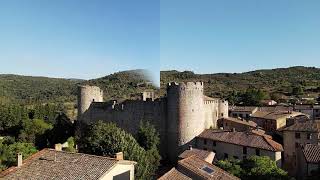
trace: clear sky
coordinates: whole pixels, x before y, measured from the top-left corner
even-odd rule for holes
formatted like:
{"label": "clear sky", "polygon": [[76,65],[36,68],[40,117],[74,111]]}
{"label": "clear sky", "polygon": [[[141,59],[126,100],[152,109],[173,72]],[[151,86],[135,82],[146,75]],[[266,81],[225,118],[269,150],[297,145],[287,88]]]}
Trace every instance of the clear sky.
{"label": "clear sky", "polygon": [[160,45],[160,2],[147,0],[0,0],[0,74],[7,73],[16,74],[89,79],[104,76],[111,73],[124,70],[135,69],[150,69],[159,80],[160,53],[159,49]]}
{"label": "clear sky", "polygon": [[192,70],[199,73],[228,72],[240,72],[257,69],[265,68],[285,67],[298,65],[313,66],[320,67],[320,0],[314,0],[214,0],[161,0],[160,9],[160,34],[161,70],[175,69],[182,70]]}
{"label": "clear sky", "polygon": [[200,73],[231,72],[240,72],[257,69],[266,68],[285,67],[299,65],[320,67],[320,0],[314,0],[219,0],[0,0],[0,74],[4,73],[56,77],[79,78],[87,79],[99,77],[118,71],[133,69],[149,69],[159,82],[159,69],[164,70],[174,69],[181,70],[190,70]]}

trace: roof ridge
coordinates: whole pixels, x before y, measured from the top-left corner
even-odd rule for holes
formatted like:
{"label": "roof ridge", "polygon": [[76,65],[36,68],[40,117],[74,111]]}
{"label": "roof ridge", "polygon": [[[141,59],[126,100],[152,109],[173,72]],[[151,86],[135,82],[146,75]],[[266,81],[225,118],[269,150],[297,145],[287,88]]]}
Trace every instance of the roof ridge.
{"label": "roof ridge", "polygon": [[71,154],[75,154],[89,156],[98,158],[102,158],[111,160],[120,161],[128,161],[126,160],[118,160],[115,158],[113,158],[108,156],[100,155],[102,156],[90,154],[84,153],[74,152],[62,151],[58,151],[54,149],[49,148],[45,148],[49,150],[49,151],[53,151],[61,153]]}
{"label": "roof ridge", "polygon": [[[31,159],[38,157],[36,156],[40,156],[46,151],[48,151],[48,148],[45,148],[41,150],[28,157],[28,158],[22,161],[22,166],[27,164],[30,163]],[[16,166],[12,166],[7,169],[1,172],[0,173],[0,177],[3,177],[10,173],[15,172],[13,171],[17,170],[18,167]]]}

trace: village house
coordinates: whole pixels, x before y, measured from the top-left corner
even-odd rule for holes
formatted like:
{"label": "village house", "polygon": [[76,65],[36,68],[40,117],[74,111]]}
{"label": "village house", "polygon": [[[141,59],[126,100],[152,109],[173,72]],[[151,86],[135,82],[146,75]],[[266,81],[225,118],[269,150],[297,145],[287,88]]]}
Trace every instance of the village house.
{"label": "village house", "polygon": [[320,121],[318,120],[308,120],[310,121],[302,122],[297,122],[290,126],[285,128],[282,130],[283,134],[284,156],[284,168],[288,171],[290,175],[295,176],[297,175],[298,165],[298,152],[297,152],[301,145],[312,144],[318,144],[320,141]]}
{"label": "village house", "polygon": [[228,118],[222,118],[218,120],[218,126],[220,129],[229,130],[235,129],[237,131],[246,131],[251,129],[255,129],[257,128],[257,124],[255,122],[238,118],[226,117]]}
{"label": "village house", "polygon": [[281,128],[285,127],[288,119],[299,116],[307,116],[302,113],[293,111],[256,111],[253,115],[252,113],[250,120],[254,121],[258,126],[263,128],[266,132],[273,133],[280,129]]}
{"label": "village house", "polygon": [[257,111],[258,109],[258,107],[248,106],[233,106],[229,108],[229,115],[230,117],[239,118],[249,119],[251,115]]}
{"label": "village house", "polygon": [[297,178],[300,179],[304,179],[308,178],[313,179],[311,178],[315,176],[315,173],[320,173],[320,145],[318,144],[307,144],[305,145],[301,145],[298,149],[298,169],[299,169]]}
{"label": "village house", "polygon": [[263,100],[260,102],[264,105],[269,106],[273,106],[277,104],[277,102],[273,100]]}
{"label": "village house", "polygon": [[79,153],[74,153],[59,151],[52,149],[43,149],[25,160],[22,160],[22,154],[18,154],[18,162],[17,166],[8,169],[0,173],[0,179],[64,179],[73,180],[78,179],[95,180],[99,179],[104,180],[134,180],[134,166],[137,162],[123,160],[123,153],[117,153],[116,158],[112,158]]}
{"label": "village house", "polygon": [[178,156],[179,160],[187,158],[191,156],[195,156],[209,163],[213,163],[214,157],[215,159],[215,154],[214,152],[200,149],[195,148],[194,149],[191,145],[188,150],[186,150]]}
{"label": "village house", "polygon": [[320,105],[309,105],[306,104],[302,105],[294,105],[294,111],[300,112],[305,114],[309,115],[311,119],[320,119]]}
{"label": "village house", "polygon": [[158,179],[159,180],[189,180],[193,179],[198,180],[202,179],[215,180],[217,179],[222,180],[241,180],[218,167],[201,159],[194,155],[193,155],[179,161],[176,168],[173,168],[168,172]]}
{"label": "village house", "polygon": [[271,159],[276,162],[279,167],[281,167],[281,153],[283,149],[282,145],[276,142],[270,137],[262,134],[256,133],[254,131],[238,132],[234,130],[217,130],[209,129],[204,131],[198,136],[196,140],[197,148],[212,151],[215,153],[218,160],[231,158],[238,159],[242,160],[254,155],[261,156],[267,156]]}

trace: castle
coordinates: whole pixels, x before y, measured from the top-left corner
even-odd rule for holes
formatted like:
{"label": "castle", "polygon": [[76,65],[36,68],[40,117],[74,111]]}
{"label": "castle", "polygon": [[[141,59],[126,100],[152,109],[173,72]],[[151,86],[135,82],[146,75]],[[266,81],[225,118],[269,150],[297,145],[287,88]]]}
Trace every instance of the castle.
{"label": "castle", "polygon": [[87,123],[95,122],[99,120],[116,123],[119,127],[130,133],[136,133],[139,127],[140,121],[148,121],[154,125],[160,134],[160,150],[162,157],[167,158],[172,161],[175,161],[180,153],[191,145],[195,145],[195,137],[206,129],[213,128],[217,128],[217,119],[228,117],[228,102],[220,99],[211,98],[204,95],[204,86],[203,82],[198,82],[176,83],[168,83],[166,96],[160,98],[154,99],[154,95],[151,91],[142,93],[141,100],[129,100],[119,103],[115,101],[103,102],[103,92],[99,87],[91,86],[78,86],[78,120]]}

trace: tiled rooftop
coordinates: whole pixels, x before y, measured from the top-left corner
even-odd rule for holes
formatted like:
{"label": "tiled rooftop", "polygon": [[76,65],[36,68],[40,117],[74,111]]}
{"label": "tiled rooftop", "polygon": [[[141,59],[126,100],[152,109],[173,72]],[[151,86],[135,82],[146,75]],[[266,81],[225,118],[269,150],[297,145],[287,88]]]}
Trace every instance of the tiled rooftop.
{"label": "tiled rooftop", "polygon": [[[195,156],[191,156],[182,160],[178,161],[178,170],[182,172],[192,172],[190,173],[195,174],[200,178],[197,179],[203,179],[222,180],[236,180],[240,179],[219,168],[214,165],[207,162],[198,158]],[[206,168],[210,170],[211,172],[205,171],[204,168]]]}
{"label": "tiled rooftop", "polygon": [[[52,149],[44,149],[42,150],[23,161],[23,165],[20,167],[12,167],[0,173],[0,179],[28,179],[32,180],[41,179],[59,179],[78,180],[82,179],[91,180],[98,179],[107,172],[120,161],[112,158],[91,155],[79,153],[72,153],[61,151],[56,151]],[[121,162],[128,163],[136,163],[134,162],[121,160]]]}
{"label": "tiled rooftop", "polygon": [[253,127],[256,127],[257,125],[255,122],[251,121],[242,120],[237,118],[227,117],[229,118],[224,118],[221,120],[226,121],[230,121],[232,122],[241,124]]}
{"label": "tiled rooftop", "polygon": [[294,131],[311,132],[320,132],[320,120],[308,120],[310,121],[302,122],[297,122],[290,126],[283,129],[283,131]]}
{"label": "tiled rooftop", "polygon": [[177,169],[173,168],[157,180],[191,180],[193,179],[189,177],[178,171]]}
{"label": "tiled rooftop", "polygon": [[201,138],[203,138],[212,140],[217,141],[233,144],[249,147],[258,148],[276,152],[279,151],[283,151],[283,149],[282,145],[269,138],[268,136],[260,135],[256,133],[248,132],[237,132],[222,130],[217,130],[207,129],[202,132],[199,136],[196,137]]}
{"label": "tiled rooftop", "polygon": [[253,113],[251,117],[267,119],[274,120],[276,120],[280,118],[287,118],[296,116],[300,115],[304,115],[303,114],[299,112],[289,111],[270,111],[272,112],[268,111],[258,111],[254,113]]}
{"label": "tiled rooftop", "polygon": [[243,112],[251,112],[257,109],[257,107],[253,106],[233,106],[229,108],[230,111]]}
{"label": "tiled rooftop", "polygon": [[180,153],[179,158],[183,158],[181,159],[187,158],[194,155],[203,160],[205,160],[210,154],[214,154],[214,152],[212,152],[204,150],[193,148],[192,149],[186,150],[181,154]]}
{"label": "tiled rooftop", "polygon": [[310,163],[320,163],[320,145],[316,144],[308,144],[304,146],[302,151],[307,162]]}

